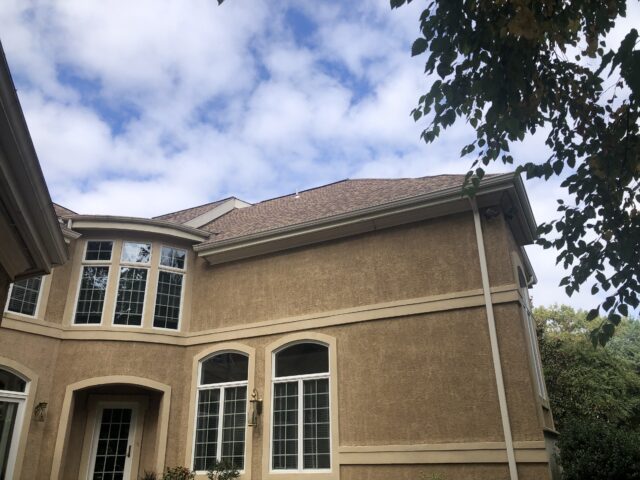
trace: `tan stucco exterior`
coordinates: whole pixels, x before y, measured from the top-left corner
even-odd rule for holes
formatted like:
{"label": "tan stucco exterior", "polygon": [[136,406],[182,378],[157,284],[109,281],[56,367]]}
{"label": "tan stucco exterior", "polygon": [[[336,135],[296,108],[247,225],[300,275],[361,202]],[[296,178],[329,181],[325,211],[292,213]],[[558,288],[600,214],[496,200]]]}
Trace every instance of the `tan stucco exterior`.
{"label": "tan stucco exterior", "polygon": [[[515,270],[520,248],[502,214],[482,222],[492,304],[512,438],[506,439],[497,389],[473,214],[469,211],[214,266],[193,252],[190,241],[152,232],[86,230],[70,246],[71,260],[48,277],[37,319],[6,313],[0,333],[0,354],[38,375],[37,390],[30,392],[30,402],[48,402],[45,422],[26,421],[26,453],[20,478],[79,479],[86,470],[88,437],[97,401],[129,397],[144,404],[143,435],[136,451],[136,475],[148,470],[188,463],[191,458],[197,368],[199,360],[218,350],[244,351],[250,358],[248,391],[257,390],[264,407],[256,427],[247,427],[245,479],[298,478],[310,475],[315,479],[416,479],[438,472],[445,479],[511,479],[506,449],[513,448],[519,480],[551,478],[544,430],[554,428],[548,407],[536,392],[522,306]],[[272,352],[281,345],[306,338],[328,345],[331,353],[332,468],[329,473],[275,475],[269,471],[270,396]],[[117,277],[111,278],[101,326],[74,326],[73,317],[85,243],[91,238],[115,240],[111,269],[117,271],[121,240],[133,239],[151,241],[156,254],[163,244],[189,248],[180,329],[173,332],[152,328],[157,258],[152,257],[143,327],[119,327],[111,325]]]}

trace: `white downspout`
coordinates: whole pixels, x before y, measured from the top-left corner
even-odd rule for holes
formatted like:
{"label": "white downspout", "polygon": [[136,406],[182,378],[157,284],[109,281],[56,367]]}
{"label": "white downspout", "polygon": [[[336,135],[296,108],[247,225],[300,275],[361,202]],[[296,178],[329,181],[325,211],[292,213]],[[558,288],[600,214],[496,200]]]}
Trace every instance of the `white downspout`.
{"label": "white downspout", "polygon": [[491,297],[490,286],[481,222],[477,205],[475,198],[471,198],[470,201],[473,213],[481,273],[483,291],[486,309],[492,356],[498,395],[499,404],[505,441],[510,476],[510,480],[518,480],[518,476],[508,410],[503,376],[498,345],[495,320]]}

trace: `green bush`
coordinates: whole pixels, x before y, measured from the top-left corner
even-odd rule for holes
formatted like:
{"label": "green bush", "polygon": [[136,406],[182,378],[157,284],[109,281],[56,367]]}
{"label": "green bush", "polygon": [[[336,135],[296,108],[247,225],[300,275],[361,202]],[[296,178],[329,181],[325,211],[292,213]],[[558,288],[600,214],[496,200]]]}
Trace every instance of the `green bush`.
{"label": "green bush", "polygon": [[599,420],[571,418],[566,420],[558,444],[560,451],[560,462],[562,466],[564,480],[640,480],[640,433]]}
{"label": "green bush", "polygon": [[207,476],[209,480],[230,480],[235,479],[239,477],[239,472],[229,461],[224,460],[220,462],[216,462],[212,468],[208,471]]}
{"label": "green bush", "polygon": [[191,471],[189,468],[185,467],[177,466],[178,467],[168,468],[167,469],[163,476],[163,480],[192,480],[195,476],[195,472]]}

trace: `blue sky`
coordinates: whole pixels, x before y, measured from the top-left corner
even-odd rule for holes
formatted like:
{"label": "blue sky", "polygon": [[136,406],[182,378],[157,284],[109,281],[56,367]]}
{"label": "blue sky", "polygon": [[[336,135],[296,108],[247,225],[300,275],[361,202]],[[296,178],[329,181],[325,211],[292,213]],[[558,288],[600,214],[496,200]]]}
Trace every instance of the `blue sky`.
{"label": "blue sky", "polygon": [[[1,38],[53,200],[78,212],[150,217],[233,195],[252,202],[347,178],[370,177],[410,177],[448,173],[465,173],[471,161],[457,156],[472,132],[460,122],[427,147],[418,139],[423,126],[414,123],[409,113],[432,80],[423,75],[423,58],[410,58],[410,45],[417,35],[421,1],[391,12],[388,0],[336,1],[304,1],[228,0],[219,8],[215,0],[58,1],[48,0],[3,0],[0,4]],[[595,301],[587,292],[569,299],[557,285],[563,272],[554,266],[554,254],[528,247],[540,284],[532,291],[535,304],[567,303],[588,309]],[[537,221],[550,220],[555,214],[555,199],[564,196],[558,182],[536,182],[526,183]],[[546,157],[544,138],[538,135],[513,149],[519,163]],[[640,23],[639,3],[631,1],[629,15],[611,37],[612,44],[618,42],[631,25]],[[506,172],[506,166],[494,165],[490,172]]]}

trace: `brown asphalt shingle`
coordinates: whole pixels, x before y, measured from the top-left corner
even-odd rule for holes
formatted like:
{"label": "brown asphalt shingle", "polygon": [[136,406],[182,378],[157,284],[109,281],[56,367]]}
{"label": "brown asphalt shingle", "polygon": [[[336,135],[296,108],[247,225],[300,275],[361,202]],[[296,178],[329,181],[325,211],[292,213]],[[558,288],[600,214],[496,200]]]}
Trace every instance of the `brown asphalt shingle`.
{"label": "brown asphalt shingle", "polygon": [[151,218],[155,220],[162,220],[180,224],[183,224],[205,213],[233,197],[228,198],[216,201],[206,204],[158,216]]}
{"label": "brown asphalt shingle", "polygon": [[73,215],[77,215],[77,213],[67,208],[55,203],[53,203],[53,205],[55,212],[58,217]]}
{"label": "brown asphalt shingle", "polygon": [[429,177],[396,179],[367,179],[345,180],[324,186],[300,192],[297,199],[294,194],[264,201],[245,208],[236,209],[222,216],[201,228],[216,234],[205,244],[213,244],[220,241],[271,230],[278,228],[321,219],[378,205],[451,187],[462,186],[464,175],[441,175]]}

